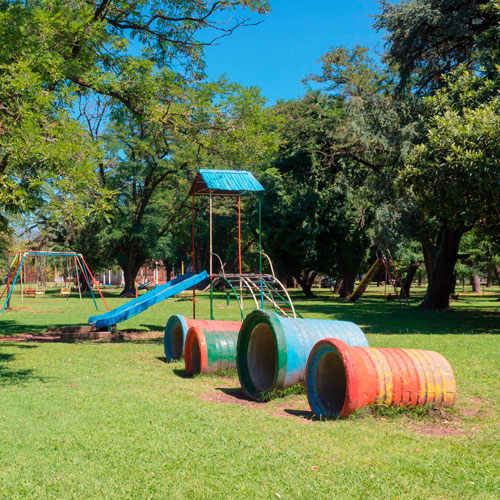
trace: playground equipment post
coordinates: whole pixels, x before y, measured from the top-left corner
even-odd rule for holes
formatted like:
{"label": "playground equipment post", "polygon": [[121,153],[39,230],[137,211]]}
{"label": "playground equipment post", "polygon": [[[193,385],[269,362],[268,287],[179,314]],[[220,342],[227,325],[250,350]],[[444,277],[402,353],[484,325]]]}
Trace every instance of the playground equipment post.
{"label": "playground equipment post", "polygon": [[[7,267],[8,271],[7,276],[7,280],[11,275],[11,249],[8,249],[7,258]],[[10,295],[8,299],[6,309],[10,309]],[[8,293],[11,291],[9,290],[7,293]]]}

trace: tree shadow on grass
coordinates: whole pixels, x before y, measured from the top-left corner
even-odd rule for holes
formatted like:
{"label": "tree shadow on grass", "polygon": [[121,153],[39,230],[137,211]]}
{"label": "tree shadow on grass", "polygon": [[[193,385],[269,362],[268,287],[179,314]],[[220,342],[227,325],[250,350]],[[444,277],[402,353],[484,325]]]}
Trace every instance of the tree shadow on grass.
{"label": "tree shadow on grass", "polygon": [[159,325],[143,324],[142,326],[146,327],[149,330],[147,331],[151,331],[164,332],[165,328],[165,325],[161,326]]}
{"label": "tree shadow on grass", "polygon": [[[0,320],[0,336],[5,337],[13,337],[17,335],[29,334],[33,334],[37,335],[45,332],[50,329],[55,329],[60,328],[66,326],[72,326],[71,322],[61,323],[53,323],[41,325],[26,325],[14,320],[9,319],[7,320]],[[81,325],[81,323],[76,323],[75,325]]]}
{"label": "tree shadow on grass", "polygon": [[[45,382],[46,378],[36,375],[33,369],[15,369],[7,365],[16,359],[16,355],[11,353],[0,353],[0,387],[16,385],[22,385],[34,381]],[[2,344],[2,346],[14,347],[23,349],[28,348],[36,348],[37,346],[18,345],[17,343],[10,343],[6,344]]]}
{"label": "tree shadow on grass", "polygon": [[163,344],[163,338],[157,337],[159,338],[136,338],[132,339],[122,338],[115,338],[110,341],[113,343],[118,343],[141,344],[153,344],[158,345]]}
{"label": "tree shadow on grass", "polygon": [[[465,309],[453,309],[445,311],[429,311],[418,309],[419,299],[415,299],[412,306],[401,305],[397,302],[388,302],[384,304],[382,297],[367,297],[354,304],[334,298],[326,302],[322,296],[317,299],[302,300],[297,309],[308,317],[317,317],[354,322],[362,328],[365,333],[386,334],[500,334],[500,313],[489,310]],[[492,308],[494,302],[492,298]]]}

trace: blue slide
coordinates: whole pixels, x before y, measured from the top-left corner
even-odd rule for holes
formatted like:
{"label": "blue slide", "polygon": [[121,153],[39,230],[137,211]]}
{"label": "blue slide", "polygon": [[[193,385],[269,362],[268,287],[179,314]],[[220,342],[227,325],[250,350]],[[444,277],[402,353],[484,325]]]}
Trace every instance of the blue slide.
{"label": "blue slide", "polygon": [[131,300],[124,304],[104,314],[89,317],[88,323],[98,328],[108,327],[124,321],[142,312],[157,303],[188,289],[209,278],[208,272],[204,271],[198,274],[186,273],[163,285],[157,287],[141,296]]}

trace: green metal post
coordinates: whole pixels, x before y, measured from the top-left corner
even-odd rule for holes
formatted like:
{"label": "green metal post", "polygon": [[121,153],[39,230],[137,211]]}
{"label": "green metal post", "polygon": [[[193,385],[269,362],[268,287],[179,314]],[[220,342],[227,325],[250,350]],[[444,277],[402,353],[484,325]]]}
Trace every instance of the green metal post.
{"label": "green metal post", "polygon": [[262,250],[261,231],[261,201],[259,197],[258,207],[259,223],[259,230],[258,228],[259,234],[259,255],[260,273],[262,276]]}
{"label": "green metal post", "polygon": [[259,218],[259,265],[261,278],[260,279],[261,302],[261,305],[262,309],[265,309],[264,298],[263,290],[262,273],[263,271],[262,266],[262,249],[261,226],[261,200],[259,196],[258,206]]}

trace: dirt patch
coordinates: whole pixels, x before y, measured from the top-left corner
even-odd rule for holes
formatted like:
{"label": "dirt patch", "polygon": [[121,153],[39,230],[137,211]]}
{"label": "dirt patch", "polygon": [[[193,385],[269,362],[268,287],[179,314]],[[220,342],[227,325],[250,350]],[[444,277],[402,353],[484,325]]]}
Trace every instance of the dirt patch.
{"label": "dirt patch", "polygon": [[113,333],[106,331],[96,331],[80,330],[80,327],[76,327],[74,331],[70,331],[69,327],[64,327],[65,330],[59,329],[56,332],[56,329],[41,333],[28,333],[10,336],[1,336],[0,341],[19,342],[69,342],[77,340],[112,341],[121,341],[148,340],[163,337],[163,332],[119,332]]}
{"label": "dirt patch", "polygon": [[469,419],[472,419],[484,416],[486,416],[490,413],[490,409],[485,405],[482,398],[476,397],[467,399],[470,404],[470,406],[458,408],[461,415]]}
{"label": "dirt patch", "polygon": [[262,402],[258,402],[248,398],[240,388],[219,388],[214,391],[203,393],[199,395],[200,399],[210,402],[214,402],[224,404],[230,404],[265,411],[271,415],[281,417],[299,417],[305,422],[311,422],[315,417],[308,407],[307,403],[304,398],[300,396],[281,402],[266,403]]}
{"label": "dirt patch", "polygon": [[441,437],[446,437],[464,435],[468,433],[462,426],[463,422],[461,417],[464,415],[463,409],[459,409],[453,413],[437,406],[431,412],[428,417],[433,420],[414,425],[415,432],[420,434]]}
{"label": "dirt patch", "polygon": [[153,331],[124,331],[122,332],[118,332],[112,336],[113,340],[135,340],[150,339],[163,338],[165,332]]}
{"label": "dirt patch", "polygon": [[226,404],[230,404],[247,407],[254,408],[264,409],[265,405],[250,399],[240,389],[234,388],[229,389],[218,389],[218,390],[200,394],[199,397],[205,401]]}
{"label": "dirt patch", "polygon": [[11,336],[1,336],[0,341],[15,342],[30,342],[34,341],[47,342],[60,341],[61,339],[59,335],[53,335],[49,336],[36,333],[25,333],[27,334],[22,334]]}
{"label": "dirt patch", "polygon": [[457,426],[453,423],[448,424],[440,423],[431,423],[429,424],[423,424],[416,427],[415,431],[420,434],[441,437],[445,437],[461,435],[465,435],[466,431],[462,428]]}
{"label": "dirt patch", "polygon": [[[217,388],[199,395],[200,399],[205,401],[246,407],[266,412],[273,416],[290,418],[291,417],[298,418],[304,422],[308,423],[318,420],[310,409],[305,397],[300,394],[282,401],[276,400],[267,403],[255,401],[246,396],[239,386],[237,387]],[[462,416],[474,416],[485,413],[479,407],[481,401],[478,397],[476,401],[470,400],[478,405],[477,407],[464,409],[460,408],[457,412],[451,413],[440,407],[433,408],[423,421],[417,422],[409,417],[408,427],[418,434],[440,437],[445,437],[466,435],[468,431],[463,428]],[[364,417],[387,421],[393,420],[385,417],[379,417],[368,412]]]}

